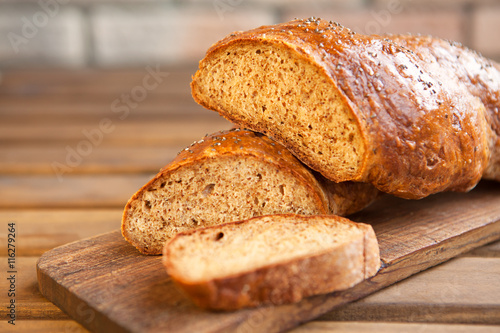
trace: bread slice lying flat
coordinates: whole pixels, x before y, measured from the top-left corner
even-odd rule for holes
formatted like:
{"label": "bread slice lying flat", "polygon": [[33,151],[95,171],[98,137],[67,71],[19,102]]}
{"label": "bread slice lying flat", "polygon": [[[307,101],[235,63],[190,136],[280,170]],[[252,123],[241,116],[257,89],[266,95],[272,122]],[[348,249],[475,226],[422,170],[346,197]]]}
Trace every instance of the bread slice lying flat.
{"label": "bread slice lying flat", "polygon": [[199,227],[246,219],[256,216],[283,213],[294,213],[307,215],[322,214],[334,214],[343,215],[355,212],[366,206],[377,197],[378,192],[372,185],[352,183],[335,184],[316,174],[301,163],[283,146],[262,135],[249,131],[236,129],[231,131],[225,131],[208,136],[185,149],[150,181],[132,196],[125,207],[122,220],[122,235],[143,254],[161,254],[164,243],[179,232]]}
{"label": "bread slice lying flat", "polygon": [[296,302],[308,296],[327,293],[346,289],[376,274],[380,266],[379,250],[376,237],[370,225],[354,222],[338,216],[306,216],[285,214],[257,217],[252,219],[192,230],[179,234],[165,245],[163,261],[168,273],[177,285],[200,307],[217,310],[230,310],[267,304],[282,304]]}
{"label": "bread slice lying flat", "polygon": [[213,45],[207,52],[191,84],[193,97],[201,105],[215,111],[240,126],[267,134],[286,146],[304,163],[335,182],[358,181],[371,183],[381,191],[406,198],[419,198],[445,190],[466,191],[474,187],[482,177],[500,180],[500,74],[497,64],[458,44],[426,36],[394,36],[362,35],[331,21],[310,18],[234,33]]}

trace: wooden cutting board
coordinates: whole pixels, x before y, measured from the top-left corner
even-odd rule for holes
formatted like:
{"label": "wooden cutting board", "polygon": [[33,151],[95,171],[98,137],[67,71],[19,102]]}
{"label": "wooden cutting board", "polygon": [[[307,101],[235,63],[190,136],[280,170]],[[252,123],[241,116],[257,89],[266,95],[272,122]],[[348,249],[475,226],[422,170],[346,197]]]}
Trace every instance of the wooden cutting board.
{"label": "wooden cutting board", "polygon": [[353,220],[372,224],[380,244],[382,267],[376,276],[359,284],[349,290],[311,297],[293,305],[272,306],[226,313],[204,311],[193,305],[174,285],[162,267],[160,257],[143,256],[125,241],[118,231],[65,245],[47,252],[38,260],[37,267],[39,287],[42,294],[88,329],[97,332],[274,332],[287,330],[301,323],[317,317],[333,308],[363,297],[418,272],[447,260],[464,252],[500,238],[500,187],[498,183],[483,182],[475,189],[467,194],[447,193],[435,195],[419,201],[408,201],[387,196],[361,213],[351,216]]}

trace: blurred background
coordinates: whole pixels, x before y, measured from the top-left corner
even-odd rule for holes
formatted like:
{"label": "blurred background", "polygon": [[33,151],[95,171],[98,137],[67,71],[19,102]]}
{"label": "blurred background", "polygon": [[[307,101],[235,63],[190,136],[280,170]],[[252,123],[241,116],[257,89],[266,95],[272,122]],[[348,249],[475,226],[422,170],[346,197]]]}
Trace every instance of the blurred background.
{"label": "blurred background", "polygon": [[[16,225],[16,267],[21,274],[17,283],[16,304],[21,304],[16,332],[86,332],[83,328],[40,294],[37,286],[36,263],[41,254],[63,244],[119,229],[124,205],[134,193],[188,145],[206,134],[232,127],[229,122],[196,104],[192,99],[189,86],[193,74],[208,47],[231,32],[311,16],[336,21],[360,33],[413,33],[430,34],[462,43],[490,58],[500,61],[500,0],[134,0],[0,0],[0,222],[0,271],[7,272],[7,222]],[[417,307],[424,325],[445,319],[452,323],[447,311],[468,313],[454,317],[459,324],[465,318],[473,323],[498,322],[498,311],[483,315],[483,303],[498,305],[498,295],[477,287],[489,285],[479,276],[470,276],[470,264],[466,261],[455,275],[468,282],[455,286],[465,297],[455,297],[438,311],[425,303],[427,299],[440,299],[439,295],[423,294],[427,298]],[[389,295],[388,306],[380,305],[352,310],[356,320],[381,321],[399,319],[408,321],[408,314],[394,309],[416,309],[403,303],[415,297],[409,288],[399,288],[399,304]],[[7,279],[0,279],[0,317],[8,318]],[[374,323],[367,331],[387,331]],[[430,274],[424,285],[441,280]]]}
{"label": "blurred background", "polygon": [[211,44],[232,31],[249,29],[261,25],[286,21],[295,17],[302,18],[314,16],[336,21],[358,32],[369,33],[403,33],[407,32],[429,34],[460,42],[496,60],[500,60],[500,1],[496,0],[269,0],[143,0],[139,1],[129,0],[0,0],[0,68],[39,67],[43,66],[80,68],[88,66],[102,68],[133,66],[142,66],[149,63],[182,64],[197,62]]}

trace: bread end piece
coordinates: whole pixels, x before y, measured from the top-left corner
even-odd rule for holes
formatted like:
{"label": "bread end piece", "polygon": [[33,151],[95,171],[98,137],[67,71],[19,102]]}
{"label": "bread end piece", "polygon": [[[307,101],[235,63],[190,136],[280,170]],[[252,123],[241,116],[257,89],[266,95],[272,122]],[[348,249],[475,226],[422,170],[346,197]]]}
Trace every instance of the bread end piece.
{"label": "bread end piece", "polygon": [[236,37],[227,44],[223,41],[208,51],[191,83],[192,95],[196,102],[210,110],[216,110],[224,117],[240,126],[271,136],[291,150],[298,158],[314,170],[319,170],[329,179],[335,182],[354,181],[360,180],[363,174],[367,156],[365,136],[350,102],[337,87],[325,67],[320,66],[304,45],[300,48],[285,38],[265,39],[258,35],[249,38],[247,34],[245,39]]}
{"label": "bread end piece", "polygon": [[199,104],[220,114],[236,124],[271,136],[291,150],[302,162],[334,182],[350,181],[371,183],[382,192],[409,199],[417,199],[443,191],[470,191],[484,174],[486,178],[499,179],[498,154],[500,126],[498,114],[498,71],[486,60],[475,53],[447,41],[419,36],[385,36],[357,34],[337,23],[311,18],[234,33],[213,45],[208,51],[192,81],[192,95]]}
{"label": "bread end piece", "polygon": [[297,302],[309,296],[347,289],[376,274],[380,266],[379,247],[371,225],[353,222],[339,216],[303,216],[291,214],[280,214],[267,216],[184,232],[179,234],[165,245],[163,260],[166,269],[173,280],[195,304],[205,309],[229,311],[247,307],[285,304]]}

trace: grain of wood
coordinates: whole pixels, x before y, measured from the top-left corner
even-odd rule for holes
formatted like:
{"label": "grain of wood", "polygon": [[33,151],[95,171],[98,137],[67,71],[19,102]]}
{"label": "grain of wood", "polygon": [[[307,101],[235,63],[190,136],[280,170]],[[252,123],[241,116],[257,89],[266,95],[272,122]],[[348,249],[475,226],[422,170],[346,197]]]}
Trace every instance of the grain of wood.
{"label": "grain of wood", "polygon": [[[89,333],[89,331],[75,321],[71,320],[36,320],[23,319],[19,320],[16,320],[16,324],[15,327],[9,327],[1,328],[2,332],[9,333],[7,332],[18,333],[44,333],[48,332],[53,333]],[[3,322],[0,325],[0,327],[8,325]]]}
{"label": "grain of wood", "polygon": [[467,257],[500,257],[500,241],[498,241],[473,250],[462,255],[462,256]]}
{"label": "grain of wood", "polygon": [[[361,222],[369,220],[377,234],[379,243],[385,245],[381,249],[381,255],[392,261],[391,255],[420,248],[424,244],[441,242],[447,239],[452,235],[461,232],[461,226],[466,225],[469,220],[477,220],[492,221],[500,219],[500,205],[497,201],[498,184],[494,182],[483,181],[473,190],[467,193],[443,193],[420,200],[408,200],[396,198],[391,199],[394,205],[398,208],[397,213],[392,213],[393,207],[389,206],[382,200],[373,204],[366,209],[349,217],[353,220]],[[407,228],[396,222],[401,219],[416,221],[411,227],[419,232],[420,237],[413,237],[404,242],[400,241],[399,237],[407,234]],[[431,223],[436,219],[447,221],[453,221],[453,223]],[[381,230],[385,230],[385,235],[377,232]],[[450,248],[450,251],[461,250]],[[421,209],[424,204],[426,209]],[[435,250],[428,248],[431,252]]]}
{"label": "grain of wood", "polygon": [[[22,94],[54,95],[73,94],[90,95],[94,94],[109,95],[118,94],[137,85],[144,85],[143,80],[149,73],[146,67],[138,69],[102,70],[85,69],[69,71],[64,69],[50,68],[35,68],[27,70],[5,71],[0,82],[0,94],[7,94],[11,95]],[[196,66],[177,66],[163,67],[149,67],[162,72],[157,85],[152,93],[173,95],[188,92],[191,79],[197,68]]]}
{"label": "grain of wood", "polygon": [[184,94],[171,98],[153,95],[149,96],[143,100],[131,100],[131,102],[124,102],[122,95],[128,93],[124,90],[122,94],[98,96],[79,95],[69,96],[65,95],[61,96],[45,96],[45,95],[33,97],[25,96],[3,96],[0,100],[0,108],[2,112],[0,119],[4,120],[13,117],[20,119],[28,116],[34,119],[43,119],[48,116],[54,116],[63,118],[86,117],[109,117],[113,120],[117,120],[126,115],[127,118],[134,119],[153,116],[164,116],[167,114],[196,116],[207,111],[193,101],[191,97]]}
{"label": "grain of wood", "polygon": [[[375,227],[379,241],[383,267],[376,276],[347,290],[331,294],[312,297],[291,305],[266,307],[226,313],[214,313],[201,310],[191,303],[173,284],[161,267],[161,258],[141,255],[116,232],[85,240],[58,248],[43,255],[39,265],[39,283],[43,293],[89,329],[103,331],[102,324],[108,329],[138,331],[166,329],[179,332],[205,331],[209,329],[214,332],[233,331],[262,331],[270,332],[288,329],[301,322],[315,318],[336,307],[368,295],[380,289],[476,247],[500,238],[500,198],[497,187],[490,183],[483,183],[473,195],[449,193],[418,201],[407,201],[386,197],[365,214],[355,215]],[[482,315],[478,315],[476,304],[459,304],[461,313],[469,319],[488,320],[500,317],[497,312],[498,306],[484,305]],[[82,318],[75,310],[75,304],[82,301],[95,313],[95,321],[84,323]],[[409,311],[403,299],[393,305],[388,297],[386,307],[396,315],[402,313],[401,318],[408,315]],[[453,304],[445,304],[450,311],[441,313],[457,321],[457,312]],[[429,309],[435,310],[436,304],[419,302],[415,307],[421,307],[423,314]],[[474,280],[460,279],[459,283],[478,289]],[[490,280],[493,273],[498,274],[498,268],[495,264],[484,277]],[[136,314],[148,313],[148,320]],[[495,296],[497,286],[490,290]],[[428,297],[433,298],[429,290]],[[423,317],[430,321],[432,317]],[[437,286],[434,291],[440,291]]]}
{"label": "grain of wood", "polygon": [[57,207],[76,208],[86,207],[91,208],[98,208],[123,207],[131,195],[146,183],[155,174],[131,174],[105,175],[101,174],[79,175],[65,174],[61,176],[61,181],[54,175],[15,175],[8,176],[0,174],[0,187],[4,193],[9,193],[9,195],[0,197],[0,208],[53,208]]}
{"label": "grain of wood", "polygon": [[424,332],[429,333],[491,333],[498,332],[498,326],[478,325],[452,325],[430,324],[426,323],[422,324],[416,323],[397,323],[375,322],[325,322],[315,321],[302,325],[288,332],[291,333],[325,333],[329,332],[342,333],[369,333],[373,332],[396,333],[404,332],[409,333],[420,333]]}
{"label": "grain of wood", "polygon": [[0,147],[0,173],[4,175],[44,175],[48,178],[57,177],[57,173],[63,172],[61,179],[65,179],[67,175],[88,174],[126,174],[157,173],[161,168],[174,159],[178,152],[189,144],[180,144],[163,145],[142,147],[138,146],[115,146],[108,144],[103,144],[93,148],[89,156],[83,156],[78,153],[78,142],[72,145],[64,143],[60,144],[31,144],[22,146]]}
{"label": "grain of wood", "polygon": [[[457,258],[423,272],[411,279],[405,280],[378,293],[368,297],[358,303],[366,303],[389,304],[394,302],[410,304],[424,303],[429,305],[454,304],[461,306],[480,306],[484,304],[493,304],[500,299],[500,283],[497,283],[500,272],[500,258]],[[500,307],[499,305],[498,319],[500,322]],[[421,292],[426,289],[426,293]]]}
{"label": "grain of wood", "polygon": [[[119,229],[123,210],[121,208],[111,209],[73,209],[63,208],[61,209],[39,209],[25,210],[21,209],[15,210],[10,209],[4,210],[0,210],[0,221],[11,222],[16,222],[16,230],[17,256],[38,256],[51,249],[75,241]],[[2,228],[0,231],[0,256],[7,256],[7,229]]]}
{"label": "grain of wood", "polygon": [[500,284],[497,283],[500,272],[500,258],[465,258],[461,257],[429,269],[411,278],[407,279],[356,302],[326,314],[319,319],[324,320],[358,320],[428,322],[447,323],[478,323],[500,325],[500,304],[495,305],[500,298]]}
{"label": "grain of wood", "polygon": [[[40,294],[37,283],[36,263],[39,257],[16,257],[15,270],[16,268],[15,290],[16,320],[27,319],[68,319],[68,316],[57,307]],[[0,269],[2,273],[2,277],[0,280],[0,290],[2,291],[0,298],[0,317],[5,319],[10,310],[7,307],[11,298],[6,294],[10,287],[10,281],[4,276],[8,270],[6,257],[2,257],[3,260],[0,261]],[[1,324],[5,324],[3,319]]]}
{"label": "grain of wood", "polygon": [[202,116],[191,118],[175,117],[166,115],[162,117],[156,117],[152,119],[120,120],[111,123],[109,131],[103,132],[100,128],[100,119],[83,119],[77,122],[73,119],[55,119],[51,117],[42,121],[29,121],[23,120],[5,121],[0,124],[0,142],[4,143],[1,149],[13,147],[11,149],[18,148],[20,144],[25,144],[29,149],[34,143],[45,142],[56,147],[62,143],[71,145],[81,140],[89,140],[89,137],[103,145],[140,147],[145,148],[160,146],[175,146],[189,144],[203,135],[225,129],[229,129],[232,125],[227,121],[214,113],[208,112]]}
{"label": "grain of wood", "polygon": [[99,130],[98,122],[94,123],[95,127],[82,125],[64,125],[58,130],[57,120],[47,124],[18,125],[6,124],[0,125],[8,133],[0,134],[0,142],[5,140],[0,148],[0,174],[53,174],[61,168],[72,174],[85,173],[155,173],[169,162],[183,149],[194,141],[200,139],[208,133],[230,128],[229,123],[218,116],[215,121],[211,121],[207,118],[198,120],[191,125],[186,121],[152,121],[135,124],[133,122],[117,123],[112,132],[106,134]]}

